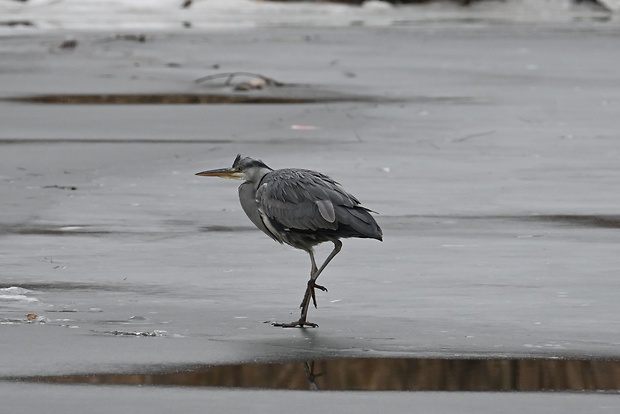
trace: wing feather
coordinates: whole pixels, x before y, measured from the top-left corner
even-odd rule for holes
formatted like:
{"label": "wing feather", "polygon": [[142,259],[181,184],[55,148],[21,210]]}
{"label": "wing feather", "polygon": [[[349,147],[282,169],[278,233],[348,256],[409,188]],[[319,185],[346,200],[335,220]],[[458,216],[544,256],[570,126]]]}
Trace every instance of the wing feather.
{"label": "wing feather", "polygon": [[338,211],[342,209],[352,209],[359,205],[359,201],[355,197],[348,193],[336,182],[330,178],[320,173],[308,170],[294,169],[285,169],[271,172],[264,177],[256,193],[256,198],[260,211],[270,219],[276,221],[286,229],[307,230],[314,231],[322,229],[329,230],[336,230],[340,219],[346,219],[346,211]]}
{"label": "wing feather", "polygon": [[326,221],[331,222],[335,222],[336,216],[333,204],[330,200],[319,200],[314,203],[317,205],[320,214]]}

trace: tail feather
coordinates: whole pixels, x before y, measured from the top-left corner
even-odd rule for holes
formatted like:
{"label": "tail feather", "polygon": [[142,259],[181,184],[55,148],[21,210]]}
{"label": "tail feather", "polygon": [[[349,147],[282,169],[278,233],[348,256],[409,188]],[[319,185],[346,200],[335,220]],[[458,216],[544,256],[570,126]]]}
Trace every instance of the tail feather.
{"label": "tail feather", "polygon": [[374,238],[375,239],[382,240],[382,231],[381,229],[375,220],[365,208],[359,206],[351,208],[341,206],[336,213],[338,222],[346,226],[352,230],[352,237]]}

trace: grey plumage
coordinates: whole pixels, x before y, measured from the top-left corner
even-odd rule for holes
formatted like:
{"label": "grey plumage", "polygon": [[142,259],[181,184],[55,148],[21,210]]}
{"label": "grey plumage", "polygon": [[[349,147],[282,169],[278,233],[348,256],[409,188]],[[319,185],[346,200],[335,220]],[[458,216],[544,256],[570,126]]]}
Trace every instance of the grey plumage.
{"label": "grey plumage", "polygon": [[[224,169],[205,171],[196,175],[242,178],[246,181],[239,186],[239,196],[242,208],[251,221],[261,230],[275,240],[308,252],[312,261],[311,277],[301,306],[302,312],[300,320],[290,324],[276,324],[280,326],[317,326],[306,321],[307,310],[311,298],[316,305],[314,288],[327,289],[315,283],[319,275],[332,258],[340,251],[341,245],[340,238],[370,238],[382,240],[382,231],[367,209],[361,205],[357,198],[344,190],[339,183],[319,172],[302,169],[287,169],[273,170],[261,161],[238,155],[230,169]],[[333,241],[335,248],[318,270],[314,258],[313,247],[325,241]]]}
{"label": "grey plumage", "polygon": [[280,231],[275,238],[292,246],[303,250],[325,241],[330,241],[334,238],[355,237],[382,239],[382,235],[377,224],[365,208],[360,206],[359,201],[327,176],[310,170],[285,169],[267,173],[260,182],[254,200],[245,200],[245,202],[255,202],[262,220],[268,220]]}

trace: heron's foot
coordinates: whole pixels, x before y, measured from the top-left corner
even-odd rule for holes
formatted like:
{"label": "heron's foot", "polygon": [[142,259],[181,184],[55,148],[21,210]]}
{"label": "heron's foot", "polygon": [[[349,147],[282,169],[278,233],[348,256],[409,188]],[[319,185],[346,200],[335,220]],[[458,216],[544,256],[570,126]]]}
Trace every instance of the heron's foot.
{"label": "heron's foot", "polygon": [[300,319],[289,323],[282,323],[274,322],[273,321],[272,326],[285,328],[303,328],[307,327],[318,328],[319,326],[320,325],[314,323],[308,322],[303,318]]}
{"label": "heron's foot", "polygon": [[308,282],[308,286],[305,293],[304,297],[300,306],[303,309],[309,299],[311,298],[313,303],[314,307],[317,308],[317,302],[316,300],[315,289],[318,289],[327,292],[327,288],[321,285],[316,284],[314,280],[310,279]]}

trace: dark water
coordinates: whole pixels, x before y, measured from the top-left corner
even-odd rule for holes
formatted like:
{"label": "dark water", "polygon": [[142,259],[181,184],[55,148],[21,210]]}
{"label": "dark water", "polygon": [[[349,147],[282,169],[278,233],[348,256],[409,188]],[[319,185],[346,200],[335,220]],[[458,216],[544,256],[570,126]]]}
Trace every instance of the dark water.
{"label": "dark water", "polygon": [[6,101],[13,102],[64,105],[147,105],[160,104],[164,105],[221,104],[310,104],[347,102],[380,103],[401,103],[406,102],[422,104],[480,104],[486,101],[466,96],[410,96],[405,99],[347,93],[307,88],[302,90],[288,90],[284,92],[262,91],[254,91],[250,93],[242,93],[233,91],[218,93],[186,93],[164,94],[155,93],[143,94],[68,94],[38,95],[1,98]]}
{"label": "dark water", "polygon": [[[98,374],[18,378],[18,380],[55,383],[120,384],[127,385],[156,385],[202,387],[251,388],[298,390],[436,391],[620,391],[620,360],[508,359],[343,359],[280,363],[257,363],[187,367],[148,373]],[[150,367],[145,367],[143,372],[148,372]]]}
{"label": "dark water", "polygon": [[61,104],[120,104],[124,105],[139,104],[163,104],[167,105],[176,104],[233,104],[237,103],[246,104],[256,103],[257,104],[276,104],[281,103],[285,104],[329,102],[348,101],[352,99],[305,98],[262,96],[234,95],[202,94],[155,94],[131,95],[109,94],[105,95],[101,94],[64,94],[62,95],[45,95],[16,98],[11,99],[12,101],[34,103]]}

